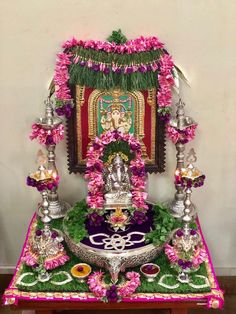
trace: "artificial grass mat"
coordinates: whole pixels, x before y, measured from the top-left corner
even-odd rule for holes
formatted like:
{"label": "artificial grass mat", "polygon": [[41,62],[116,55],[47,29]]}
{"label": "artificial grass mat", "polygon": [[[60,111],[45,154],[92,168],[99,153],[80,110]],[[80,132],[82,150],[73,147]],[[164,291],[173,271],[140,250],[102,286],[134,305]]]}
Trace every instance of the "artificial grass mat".
{"label": "artificial grass mat", "polygon": [[[141,284],[136,291],[140,293],[151,293],[155,292],[160,293],[197,293],[210,292],[210,287],[200,288],[195,288],[191,287],[187,284],[179,284],[179,287],[174,289],[168,289],[158,284],[159,279],[166,274],[170,274],[175,277],[166,278],[164,282],[165,284],[172,285],[178,283],[176,277],[177,273],[171,267],[169,262],[163,251],[153,262],[160,266],[160,272],[154,282],[148,283],[142,275],[141,280]],[[73,281],[62,285],[53,285],[50,281],[42,283],[43,282],[38,282],[33,286],[26,286],[19,284],[17,286],[20,291],[43,292],[89,292],[88,284],[79,282],[73,278]],[[70,259],[66,264],[49,272],[52,274],[56,274],[60,271],[65,271],[70,274],[71,267],[83,261],[74,255],[69,251],[68,247],[64,244],[68,255]],[[200,267],[198,271],[190,275],[192,282],[196,285],[200,285],[204,284],[204,279],[195,276],[198,275],[202,275],[207,277],[207,271],[204,262]],[[52,220],[51,227],[62,231],[62,219]],[[20,275],[26,272],[33,272],[32,268],[23,263],[21,270]],[[24,283],[34,282],[38,275],[35,272],[35,276],[28,276],[23,279]],[[59,275],[54,275],[53,280],[62,281],[66,279],[64,274]],[[132,270],[139,272],[139,267],[130,269],[126,268],[126,272]],[[100,268],[94,265],[91,265],[93,271],[100,270]],[[109,273],[103,269],[107,280],[109,277]],[[120,277],[124,276],[121,272]]]}

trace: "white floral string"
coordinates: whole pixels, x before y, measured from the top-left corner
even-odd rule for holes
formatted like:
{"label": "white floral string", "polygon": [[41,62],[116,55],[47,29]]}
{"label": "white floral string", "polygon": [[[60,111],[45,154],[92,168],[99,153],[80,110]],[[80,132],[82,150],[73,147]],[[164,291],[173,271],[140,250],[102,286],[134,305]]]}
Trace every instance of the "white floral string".
{"label": "white floral string", "polygon": [[[65,280],[61,281],[50,280],[50,283],[54,285],[60,286],[68,283],[72,281],[73,280],[69,273],[68,273],[65,271],[59,271],[59,272],[52,274],[51,279],[55,276],[58,275],[65,275],[67,278]],[[31,272],[25,272],[27,273],[23,273],[17,280],[16,284],[19,285],[31,287],[31,286],[35,286],[39,281],[37,278],[35,281],[29,283],[25,283],[23,280],[24,278],[28,276],[31,276],[35,277],[35,273]]]}
{"label": "white floral string", "polygon": [[[158,286],[159,285],[165,288],[170,290],[177,289],[180,285],[181,284],[177,283],[173,285],[171,285],[164,283],[164,280],[167,278],[174,278],[176,277],[170,274],[166,274],[162,276],[158,282]],[[189,286],[195,289],[205,288],[210,287],[210,284],[208,278],[202,275],[195,275],[195,277],[202,279],[206,282],[203,284],[198,285],[191,282],[187,283]]]}
{"label": "white floral string", "polygon": [[165,274],[167,275],[163,275],[158,282],[158,286],[159,285],[167,289],[175,289],[179,287],[179,283],[178,283],[174,285],[169,285],[164,283],[163,281],[167,278],[173,277],[174,279],[174,276],[170,274]]}
{"label": "white floral string", "polygon": [[[104,245],[104,249],[107,250],[111,250],[122,251],[127,247],[133,246],[133,245],[137,243],[141,243],[145,241],[145,233],[139,232],[134,231],[124,236],[122,236],[118,234],[114,234],[111,236],[107,234],[103,233],[99,233],[88,237],[90,241],[93,245]],[[133,235],[137,236],[141,236],[139,240],[133,240],[131,239]],[[104,238],[100,240],[102,241],[96,241],[96,238],[100,238],[102,237]]]}

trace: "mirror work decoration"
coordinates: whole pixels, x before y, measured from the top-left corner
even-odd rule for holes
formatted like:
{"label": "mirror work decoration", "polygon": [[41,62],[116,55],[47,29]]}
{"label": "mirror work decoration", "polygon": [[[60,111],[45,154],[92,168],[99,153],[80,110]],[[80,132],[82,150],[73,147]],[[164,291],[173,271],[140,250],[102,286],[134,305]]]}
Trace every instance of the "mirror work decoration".
{"label": "mirror work decoration", "polygon": [[68,134],[68,162],[69,172],[85,172],[86,156],[87,150],[96,137],[105,132],[116,130],[126,134],[132,134],[142,145],[142,157],[144,158],[147,172],[163,172],[165,167],[165,125],[170,120],[171,88],[174,84],[174,74],[176,70],[171,57],[165,49],[163,44],[155,37],[142,37],[132,40],[127,40],[120,31],[112,33],[108,41],[85,41],[73,39],[68,41],[63,45],[64,51],[58,55],[54,79],[56,98],[57,114],[69,118],[67,122]]}

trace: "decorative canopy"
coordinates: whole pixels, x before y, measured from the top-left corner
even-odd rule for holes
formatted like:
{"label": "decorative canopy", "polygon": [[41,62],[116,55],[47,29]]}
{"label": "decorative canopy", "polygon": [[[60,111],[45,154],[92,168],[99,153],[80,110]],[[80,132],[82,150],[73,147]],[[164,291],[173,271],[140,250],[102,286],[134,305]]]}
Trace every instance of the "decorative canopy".
{"label": "decorative canopy", "polygon": [[157,37],[141,37],[127,41],[124,35],[119,31],[114,31],[107,41],[89,40],[87,41],[72,39],[65,42],[62,47],[64,51],[58,54],[58,57],[54,79],[56,90],[57,107],[60,107],[73,100],[68,85],[79,85],[101,90],[119,89],[125,91],[145,90],[155,88],[158,90],[157,97],[159,109],[158,110],[159,114],[163,116],[169,115],[169,107],[171,103],[171,87],[174,83],[174,64],[171,57]]}

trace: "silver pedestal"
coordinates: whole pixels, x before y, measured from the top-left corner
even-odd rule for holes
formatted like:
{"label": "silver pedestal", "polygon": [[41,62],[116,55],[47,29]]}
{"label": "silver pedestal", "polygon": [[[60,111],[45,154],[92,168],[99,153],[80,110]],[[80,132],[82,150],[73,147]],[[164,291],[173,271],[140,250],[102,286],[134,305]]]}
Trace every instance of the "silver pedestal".
{"label": "silver pedestal", "polygon": [[[174,128],[180,131],[182,131],[189,127],[193,125],[196,125],[196,123],[191,117],[185,116],[184,105],[185,107],[185,105],[180,98],[178,102],[176,105],[177,106],[176,117],[171,119],[170,121],[170,125]],[[184,187],[180,184],[176,183],[175,185],[176,191],[175,196],[171,203],[169,205],[169,210],[173,217],[177,218],[181,218],[184,214],[184,210],[185,206],[184,204],[185,196]],[[176,156],[177,161],[176,170],[177,171],[181,172],[181,169],[184,168],[185,150],[185,144],[184,144],[180,141],[179,141],[175,144],[177,153]],[[191,215],[195,215],[197,213],[196,212],[193,204],[193,207],[191,207]]]}
{"label": "silver pedestal", "polygon": [[181,218],[184,214],[184,204],[183,200],[176,200],[174,199],[169,205],[169,210],[172,216],[176,218]]}
{"label": "silver pedestal", "polygon": [[[168,205],[169,210],[172,216],[178,219],[180,219],[183,217],[184,213],[184,207],[185,209],[184,200],[182,199],[178,200],[177,197],[175,199],[171,201]],[[195,218],[197,213],[196,206],[192,203],[190,207],[190,211],[189,215],[194,218]]]}
{"label": "silver pedestal", "polygon": [[66,213],[71,207],[71,205],[63,200],[59,200],[59,199],[56,200],[52,200],[52,202],[49,198],[49,208],[50,216],[52,219],[56,219],[64,217]]}
{"label": "silver pedestal", "polygon": [[[49,196],[48,194],[49,205],[48,209],[50,218],[53,219],[63,218],[66,214],[66,213],[71,207],[71,205],[63,200],[59,200],[58,198],[53,200],[49,200]],[[42,211],[42,207],[40,203],[39,206],[38,211],[37,213],[39,217],[41,217],[43,216]]]}
{"label": "silver pedestal", "polygon": [[[55,186],[52,191],[48,191],[48,199],[49,205],[48,209],[50,214],[49,214],[52,219],[55,219],[64,217],[67,211],[71,206],[65,201],[59,199],[57,191],[57,186]],[[59,118],[54,116],[54,113],[51,100],[47,98],[46,105],[45,113],[45,117],[39,118],[37,122],[42,128],[53,131],[54,128],[59,126],[63,121]],[[47,154],[48,162],[48,170],[52,171],[54,176],[56,177],[58,176],[58,172],[55,161],[56,157],[55,153],[56,143],[52,144],[47,144],[46,147],[48,155]],[[40,210],[39,213],[40,216]]]}

